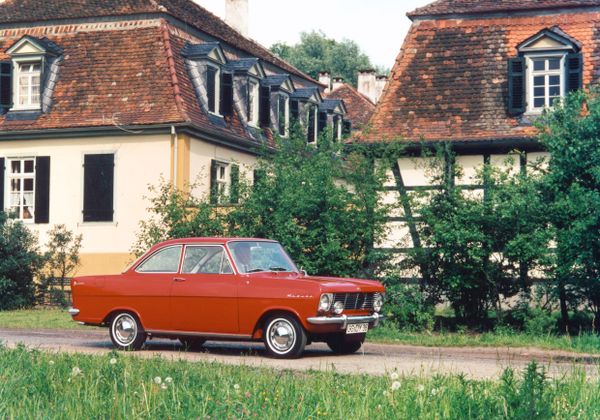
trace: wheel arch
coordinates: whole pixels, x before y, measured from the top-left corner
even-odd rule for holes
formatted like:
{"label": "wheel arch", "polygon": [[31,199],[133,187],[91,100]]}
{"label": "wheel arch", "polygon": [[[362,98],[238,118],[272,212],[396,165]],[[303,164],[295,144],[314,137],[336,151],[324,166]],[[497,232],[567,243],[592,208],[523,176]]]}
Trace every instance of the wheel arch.
{"label": "wheel arch", "polygon": [[115,308],[110,311],[103,319],[102,324],[110,327],[110,321],[111,323],[113,317],[117,315],[119,313],[125,313],[123,312],[129,313],[135,316],[140,323],[143,329],[144,327],[144,322],[142,318],[139,313],[135,310],[131,308],[125,307],[121,307],[119,308]]}
{"label": "wheel arch", "polygon": [[262,339],[263,335],[263,331],[264,325],[268,318],[278,315],[290,315],[295,318],[305,331],[308,335],[308,333],[305,322],[295,309],[287,307],[272,307],[274,308],[269,308],[264,311],[259,318],[254,327],[252,335],[252,338],[257,340]]}

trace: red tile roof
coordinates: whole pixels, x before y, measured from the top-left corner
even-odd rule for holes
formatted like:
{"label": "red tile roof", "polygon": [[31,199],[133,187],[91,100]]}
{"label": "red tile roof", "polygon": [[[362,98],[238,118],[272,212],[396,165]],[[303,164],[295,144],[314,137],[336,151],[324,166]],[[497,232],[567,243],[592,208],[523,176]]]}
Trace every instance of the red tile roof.
{"label": "red tile roof", "polygon": [[600,11],[587,10],[580,13],[563,13],[531,15],[496,16],[465,19],[445,19],[416,21],[412,26],[394,66],[388,85],[378,104],[367,133],[363,133],[363,140],[374,141],[401,138],[414,141],[427,140],[435,141],[442,140],[469,141],[530,137],[536,132],[524,119],[509,116],[507,110],[508,91],[507,72],[507,58],[517,56],[517,45],[543,29],[559,25],[560,29],[582,44],[584,68],[584,85],[600,82]]}
{"label": "red tile roof", "polygon": [[600,6],[600,0],[438,0],[426,6],[417,9],[412,12],[408,13],[408,17],[431,16],[438,16],[456,14],[473,14],[495,12],[506,12],[553,9],[596,6]]}
{"label": "red tile roof", "polygon": [[343,84],[343,85],[324,96],[329,99],[338,99],[343,100],[347,109],[347,113],[346,117],[351,121],[354,129],[362,129],[369,121],[372,116],[376,106],[366,97],[358,92],[354,87],[348,84]]}
{"label": "red tile roof", "polygon": [[245,37],[228,25],[221,19],[190,0],[43,0],[6,0],[0,4],[0,23],[28,23],[53,21],[65,19],[91,18],[140,14],[168,14],[186,23],[251,55],[271,63],[290,73],[302,78],[312,80],[309,76],[277,57],[264,47],[256,42]]}

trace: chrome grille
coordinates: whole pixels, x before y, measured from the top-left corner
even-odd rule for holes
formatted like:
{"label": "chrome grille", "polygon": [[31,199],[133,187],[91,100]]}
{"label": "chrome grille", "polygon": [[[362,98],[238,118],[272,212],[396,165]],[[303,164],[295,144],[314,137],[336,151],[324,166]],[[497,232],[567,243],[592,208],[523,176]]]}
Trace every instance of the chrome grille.
{"label": "chrome grille", "polygon": [[374,293],[335,293],[333,301],[334,303],[339,301],[344,303],[344,310],[373,310]]}

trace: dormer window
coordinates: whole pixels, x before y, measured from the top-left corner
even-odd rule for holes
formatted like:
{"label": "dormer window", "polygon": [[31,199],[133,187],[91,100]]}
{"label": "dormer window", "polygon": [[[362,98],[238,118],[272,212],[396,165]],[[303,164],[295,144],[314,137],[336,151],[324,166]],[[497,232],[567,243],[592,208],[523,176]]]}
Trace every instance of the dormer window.
{"label": "dormer window", "polygon": [[294,91],[290,96],[290,111],[291,117],[300,124],[300,126],[306,130],[306,137],[307,143],[316,144],[318,135],[318,128],[317,124],[318,114],[318,105],[324,101],[318,88],[314,87],[309,88],[301,88]]}
{"label": "dormer window", "polygon": [[[279,74],[277,75],[271,75],[264,78],[261,83],[261,107],[263,118],[269,113],[270,117],[269,125],[273,128],[276,133],[283,137],[288,135],[290,123],[290,96],[294,93],[295,88],[291,78],[288,74]],[[263,120],[261,116],[261,125],[266,126],[267,119]]]}
{"label": "dormer window", "polygon": [[254,80],[249,80],[248,85],[248,123],[253,126],[258,126],[259,120],[259,100],[260,96],[259,89],[259,85],[258,81]]}
{"label": "dormer window", "polygon": [[220,69],[216,67],[211,65],[207,65],[206,70],[206,79],[207,105],[208,111],[214,114],[219,114],[219,101],[216,99],[220,97],[221,72]]}
{"label": "dormer window", "polygon": [[530,114],[538,114],[552,107],[565,95],[582,87],[582,56],[580,52],[581,47],[579,43],[556,26],[542,31],[526,40],[517,47],[520,56],[509,60],[509,114],[516,115],[526,112]]}
{"label": "dormer window", "polygon": [[17,63],[15,75],[15,86],[14,91],[15,105],[14,109],[25,110],[40,109],[41,105],[41,70],[42,62],[40,61]]}

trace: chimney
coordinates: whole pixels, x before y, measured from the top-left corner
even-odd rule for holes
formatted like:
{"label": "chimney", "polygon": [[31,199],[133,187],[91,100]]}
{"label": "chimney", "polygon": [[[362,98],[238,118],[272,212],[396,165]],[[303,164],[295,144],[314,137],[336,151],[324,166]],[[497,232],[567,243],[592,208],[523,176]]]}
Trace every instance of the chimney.
{"label": "chimney", "polygon": [[344,84],[344,78],[342,77],[334,77],[333,79],[332,90],[335,90],[340,87]]}
{"label": "chimney", "polygon": [[358,91],[362,94],[368,98],[375,104],[377,100],[376,83],[376,71],[371,69],[365,70],[360,70],[358,74]]}
{"label": "chimney", "polygon": [[226,0],[226,22],[235,29],[246,38],[248,35],[248,0]]}
{"label": "chimney", "polygon": [[380,75],[376,77],[376,104],[379,100],[387,83],[388,79],[389,78],[385,75]]}
{"label": "chimney", "polygon": [[331,90],[331,78],[330,73],[325,71],[326,72],[320,72],[318,76],[319,76],[319,82],[324,85],[326,86],[325,92],[326,94],[330,92]]}

